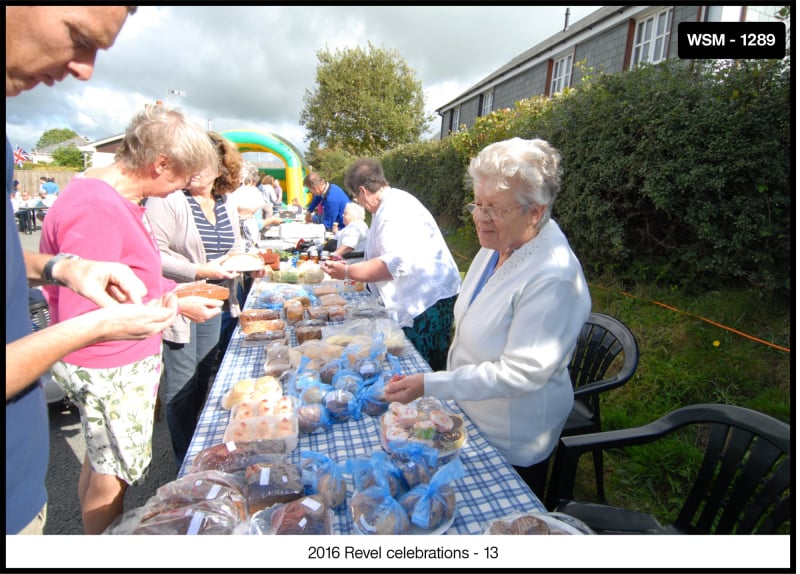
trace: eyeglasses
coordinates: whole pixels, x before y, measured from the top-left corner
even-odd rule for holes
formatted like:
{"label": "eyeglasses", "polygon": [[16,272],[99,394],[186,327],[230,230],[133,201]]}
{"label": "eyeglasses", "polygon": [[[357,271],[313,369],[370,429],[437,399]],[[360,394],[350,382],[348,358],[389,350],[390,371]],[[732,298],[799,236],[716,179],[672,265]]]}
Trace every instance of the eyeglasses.
{"label": "eyeglasses", "polygon": [[511,208],[503,209],[481,206],[471,203],[464,206],[470,214],[475,215],[476,210],[480,210],[485,216],[493,220],[499,219],[504,215],[522,207],[521,204]]}

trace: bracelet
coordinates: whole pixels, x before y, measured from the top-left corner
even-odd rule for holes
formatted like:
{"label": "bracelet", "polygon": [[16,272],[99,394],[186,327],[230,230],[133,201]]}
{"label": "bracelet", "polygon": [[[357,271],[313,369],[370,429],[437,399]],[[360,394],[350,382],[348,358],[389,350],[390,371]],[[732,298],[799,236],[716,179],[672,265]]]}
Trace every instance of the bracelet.
{"label": "bracelet", "polygon": [[80,257],[76,255],[68,253],[59,253],[48,260],[43,269],[42,274],[42,278],[46,283],[64,286],[65,284],[53,277],[53,269],[57,263],[65,259],[80,259]]}

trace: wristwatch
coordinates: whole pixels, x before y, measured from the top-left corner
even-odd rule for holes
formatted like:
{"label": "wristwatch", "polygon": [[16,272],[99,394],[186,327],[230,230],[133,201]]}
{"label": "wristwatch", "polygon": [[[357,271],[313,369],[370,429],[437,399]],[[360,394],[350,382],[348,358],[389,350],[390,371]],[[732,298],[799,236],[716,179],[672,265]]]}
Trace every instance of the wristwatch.
{"label": "wristwatch", "polygon": [[76,255],[68,253],[59,253],[47,261],[42,272],[42,277],[45,282],[51,284],[64,286],[64,283],[54,278],[52,274],[55,265],[60,261],[67,259],[80,259],[80,257]]}

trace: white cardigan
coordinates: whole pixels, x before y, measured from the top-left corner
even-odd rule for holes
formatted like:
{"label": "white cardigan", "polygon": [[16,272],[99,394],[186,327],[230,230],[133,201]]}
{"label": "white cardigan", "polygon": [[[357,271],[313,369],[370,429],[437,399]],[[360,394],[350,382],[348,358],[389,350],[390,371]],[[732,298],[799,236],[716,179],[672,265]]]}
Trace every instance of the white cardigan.
{"label": "white cardigan", "polygon": [[425,395],[455,400],[511,464],[528,467],[547,458],[555,446],[573,404],[573,391],[567,367],[582,327],[591,309],[590,294],[580,264],[556,222],[551,219],[533,239],[521,247],[497,270],[471,304],[470,300],[494,251],[482,248],[473,260],[454,308],[456,331],[448,356],[448,371],[424,374]]}

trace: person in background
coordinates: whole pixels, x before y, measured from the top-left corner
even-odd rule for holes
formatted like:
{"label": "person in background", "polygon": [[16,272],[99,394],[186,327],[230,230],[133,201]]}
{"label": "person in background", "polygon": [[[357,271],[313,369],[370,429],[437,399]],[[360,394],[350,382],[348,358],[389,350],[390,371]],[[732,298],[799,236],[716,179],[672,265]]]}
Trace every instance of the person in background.
{"label": "person in background", "polygon": [[274,178],[273,182],[273,186],[275,191],[275,200],[274,204],[279,206],[283,205],[283,190],[281,186],[280,180],[278,178]]}
{"label": "person in background", "polygon": [[297,197],[293,198],[291,203],[290,210],[294,211],[297,217],[299,218],[302,216],[304,209]]}
{"label": "person in background", "polygon": [[559,152],[544,140],[515,138],[486,146],[470,163],[468,171],[473,182],[475,202],[467,206],[473,217],[481,247],[468,270],[455,307],[455,335],[448,355],[447,370],[415,374],[387,383],[385,390],[386,400],[407,403],[424,395],[455,400],[540,497],[544,496],[547,463],[573,405],[573,392],[568,366],[579,335],[592,307],[589,290],[580,264],[558,224],[549,217],[559,190],[561,171]]}
{"label": "person in background", "polygon": [[265,203],[261,192],[256,186],[258,179],[258,171],[255,165],[244,161],[240,186],[232,192],[231,197],[237,208],[239,217],[241,234],[245,242],[245,250],[248,251],[257,248],[257,244],[260,239],[261,223],[261,213]]}
{"label": "person in background", "polygon": [[391,318],[403,328],[408,338],[434,370],[445,368],[453,321],[453,306],[461,284],[459,270],[432,215],[419,200],[408,192],[391,187],[385,177],[381,163],[376,159],[366,158],[354,161],[347,169],[345,175],[345,186],[359,204],[373,214],[363,261],[350,265],[342,261],[329,261],[323,268],[334,280],[349,279],[369,283],[370,290],[380,296]]}
{"label": "person in background", "polygon": [[346,226],[338,231],[336,238],[336,248],[331,255],[335,257],[339,257],[353,261],[353,257],[362,257],[365,250],[369,229],[365,221],[365,211],[362,206],[354,202],[349,202],[345,208],[343,218]]}
{"label": "person in background", "polygon": [[335,222],[341,230],[345,225],[343,215],[345,206],[351,201],[346,193],[337,185],[326,181],[318,172],[310,172],[304,179],[303,184],[313,196],[311,201],[306,210],[306,223],[311,223],[313,219],[313,213],[320,205],[323,211],[321,221],[315,223],[322,223],[327,231],[331,231]]}
{"label": "person in background", "polygon": [[[177,297],[172,293],[142,304],[147,288],[128,266],[115,262],[96,262],[67,255],[24,251],[14,226],[11,202],[6,201],[6,478],[6,534],[42,534],[46,523],[47,507],[46,477],[49,454],[49,426],[45,392],[40,379],[59,358],[90,344],[123,339],[147,339],[161,332],[173,322],[178,309]],[[92,76],[97,51],[111,47],[127,16],[137,10],[132,6],[6,6],[6,97],[13,97],[36,86],[45,78],[62,79],[69,74],[84,82]],[[34,286],[47,282],[63,285],[96,304],[99,308],[33,332],[28,305],[29,283]],[[6,188],[11,188],[14,168],[13,148],[6,135]],[[84,30],[80,37],[72,32],[77,29]]]}
{"label": "person in background", "polygon": [[265,175],[262,179],[258,187],[262,194],[265,204],[263,210],[263,219],[268,219],[272,217],[274,212],[274,206],[277,204],[280,208],[280,201],[274,186],[274,178],[270,175]]}
{"label": "person in background", "polygon": [[[113,165],[88,169],[83,177],[73,179],[50,209],[44,223],[40,245],[41,252],[74,254],[87,258],[120,262],[128,265],[147,287],[146,300],[157,299],[175,287],[177,283],[162,277],[161,259],[143,204],[148,197],[163,197],[186,185],[195,174],[218,164],[217,154],[204,129],[190,121],[178,111],[153,104],[133,117],[116,152]],[[154,412],[161,372],[161,338],[161,334],[139,341],[119,341],[91,345],[67,355],[53,365],[52,375],[79,409],[87,448],[78,486],[84,529],[87,534],[102,533],[123,510],[124,495],[128,486],[146,477],[151,460]],[[61,287],[45,286],[53,324],[96,309],[94,304]],[[180,299],[180,315],[201,323],[221,313],[222,301],[196,296],[187,296]]]}
{"label": "person in background", "polygon": [[18,220],[20,232],[30,235],[33,233],[34,225],[34,221],[32,218],[35,213],[29,209],[33,208],[36,202],[31,199],[28,192],[24,190],[19,193],[19,197],[16,201],[16,205],[13,207],[14,213]]}
{"label": "person in background", "polygon": [[237,296],[238,273],[226,271],[220,263],[231,253],[244,250],[244,243],[240,233],[237,211],[228,194],[238,187],[243,159],[236,146],[216,132],[209,132],[209,137],[217,152],[218,163],[205,169],[193,177],[186,189],[176,191],[164,198],[151,197],[146,204],[147,214],[160,250],[164,276],[178,282],[201,280],[227,287],[231,294],[220,315],[203,322],[195,322],[181,316],[163,335],[163,351],[165,391],[163,397],[173,450],[178,468],[183,462],[195,429],[197,419],[204,405],[209,383],[215,369],[224,316],[234,322],[238,316],[241,303]]}
{"label": "person in background", "polygon": [[47,182],[48,184],[48,178],[45,176],[41,176],[39,179],[39,193],[44,192],[45,194],[48,193]]}
{"label": "person in background", "polygon": [[35,216],[38,221],[43,222],[48,209],[52,206],[57,196],[48,194],[47,192],[40,188],[39,193],[39,198],[34,202],[35,212]]}
{"label": "person in background", "polygon": [[54,198],[58,195],[60,191],[60,187],[55,181],[55,177],[48,177],[42,187],[46,190],[46,193]]}

